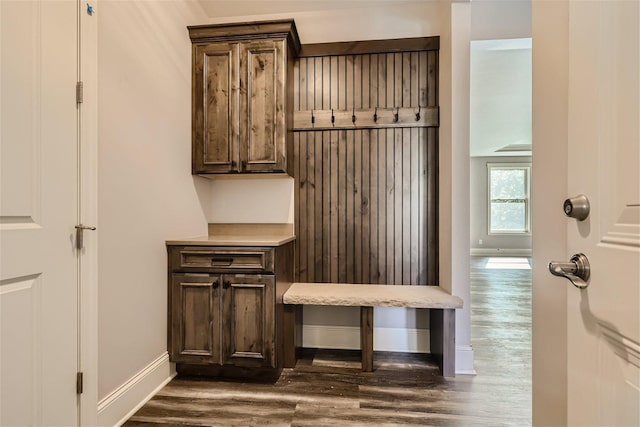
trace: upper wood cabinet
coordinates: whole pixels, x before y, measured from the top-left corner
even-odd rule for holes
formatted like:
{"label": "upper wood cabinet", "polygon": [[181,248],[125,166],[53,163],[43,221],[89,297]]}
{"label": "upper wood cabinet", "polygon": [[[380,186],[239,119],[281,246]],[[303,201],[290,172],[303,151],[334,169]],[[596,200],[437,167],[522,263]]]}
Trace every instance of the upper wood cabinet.
{"label": "upper wood cabinet", "polygon": [[225,24],[188,27],[193,46],[192,107],[192,174],[222,173],[281,172],[292,173],[291,155],[293,140],[293,61],[301,49],[294,20],[283,20],[240,24]]}

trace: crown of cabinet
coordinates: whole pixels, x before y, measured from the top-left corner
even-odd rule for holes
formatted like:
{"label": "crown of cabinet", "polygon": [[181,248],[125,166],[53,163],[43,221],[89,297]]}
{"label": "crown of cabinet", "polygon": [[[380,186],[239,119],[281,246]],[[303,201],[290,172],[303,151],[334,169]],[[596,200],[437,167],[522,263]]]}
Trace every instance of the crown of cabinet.
{"label": "crown of cabinet", "polygon": [[292,173],[293,115],[293,63],[300,50],[300,40],[293,20],[272,21],[196,26],[188,27],[192,45],[192,174],[272,173]]}
{"label": "crown of cabinet", "polygon": [[296,26],[294,20],[282,20],[264,21],[241,23],[231,23],[207,25],[187,26],[192,43],[205,43],[221,41],[227,41],[250,40],[258,38],[278,38],[287,40],[295,56],[298,55],[301,49],[301,45]]}

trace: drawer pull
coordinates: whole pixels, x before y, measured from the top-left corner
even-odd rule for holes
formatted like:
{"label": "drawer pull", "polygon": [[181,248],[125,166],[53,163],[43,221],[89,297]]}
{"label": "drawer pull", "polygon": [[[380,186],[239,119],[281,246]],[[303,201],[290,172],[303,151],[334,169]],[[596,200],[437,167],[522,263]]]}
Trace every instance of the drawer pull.
{"label": "drawer pull", "polygon": [[[174,272],[225,272],[229,273],[234,272],[246,272],[250,271],[259,272],[274,272],[274,248],[257,248],[213,247],[209,250],[204,248],[200,249],[196,248],[180,248],[172,249],[171,257],[172,257],[171,267]],[[223,285],[222,280],[218,286]]]}
{"label": "drawer pull", "polygon": [[230,266],[233,262],[233,258],[214,258],[211,260],[211,264],[215,266]]}

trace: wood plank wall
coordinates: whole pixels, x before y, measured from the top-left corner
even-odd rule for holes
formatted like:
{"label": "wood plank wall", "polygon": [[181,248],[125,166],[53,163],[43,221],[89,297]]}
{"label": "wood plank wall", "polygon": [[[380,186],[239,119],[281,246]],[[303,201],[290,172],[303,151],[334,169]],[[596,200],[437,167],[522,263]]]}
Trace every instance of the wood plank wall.
{"label": "wood plank wall", "polygon": [[[436,127],[408,127],[399,128],[299,131],[294,134],[294,150],[296,253],[296,280],[304,282],[376,283],[404,285],[437,284],[438,276],[437,182],[438,136]],[[438,50],[391,53],[303,57],[296,60],[294,78],[296,111],[312,110],[384,108],[437,106],[438,94],[437,86]]]}

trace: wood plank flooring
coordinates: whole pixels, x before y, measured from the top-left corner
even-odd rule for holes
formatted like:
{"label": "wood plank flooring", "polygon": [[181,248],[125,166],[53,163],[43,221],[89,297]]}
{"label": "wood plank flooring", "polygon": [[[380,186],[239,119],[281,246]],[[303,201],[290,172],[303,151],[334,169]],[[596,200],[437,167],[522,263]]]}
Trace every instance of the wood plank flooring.
{"label": "wood plank flooring", "polygon": [[358,351],[308,350],[294,369],[286,369],[275,383],[261,383],[175,378],[125,423],[125,427],[176,426],[280,425],[285,426],[363,425],[496,426],[531,426],[531,270],[500,269],[485,269],[487,258],[472,258],[472,342],[475,352],[476,376],[459,376],[447,379],[439,376],[436,365],[428,356],[416,354],[376,352],[373,373],[362,373]]}

